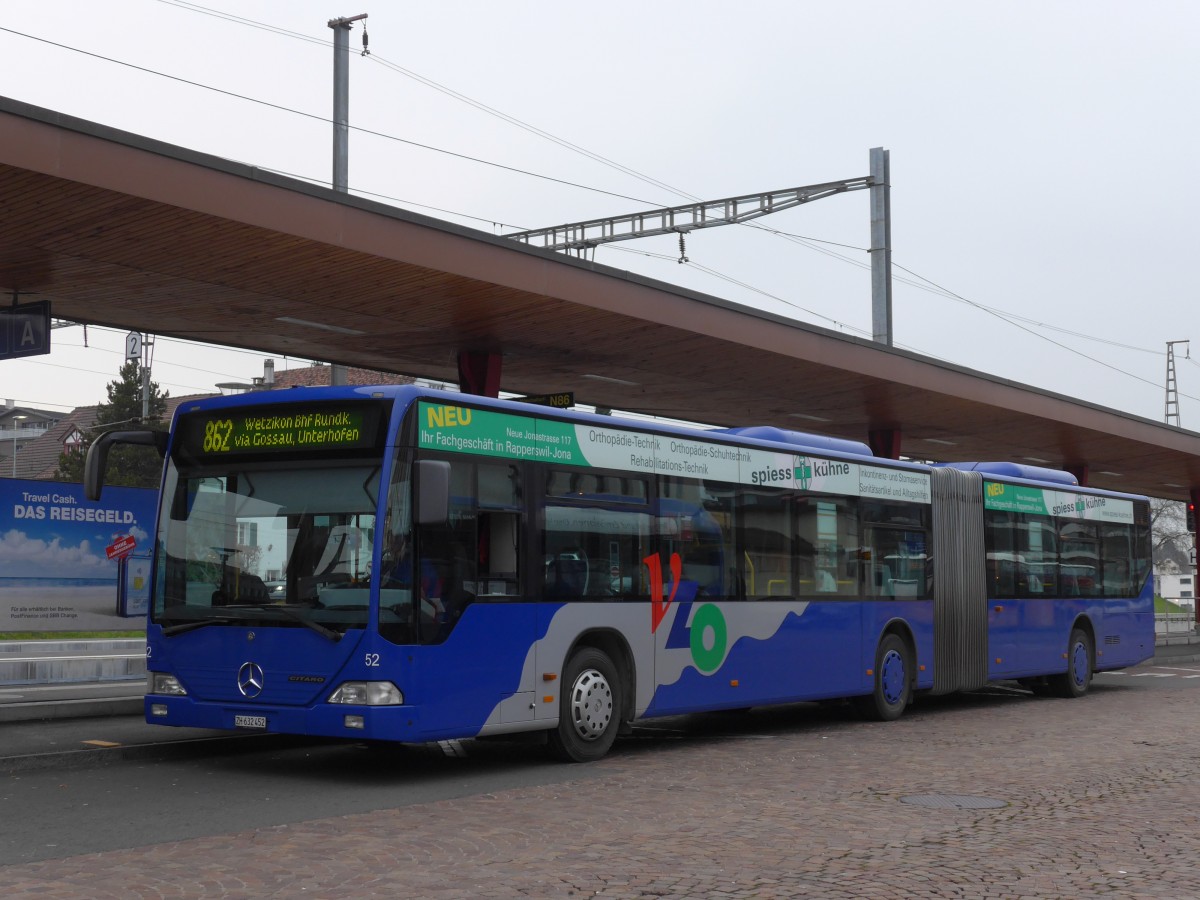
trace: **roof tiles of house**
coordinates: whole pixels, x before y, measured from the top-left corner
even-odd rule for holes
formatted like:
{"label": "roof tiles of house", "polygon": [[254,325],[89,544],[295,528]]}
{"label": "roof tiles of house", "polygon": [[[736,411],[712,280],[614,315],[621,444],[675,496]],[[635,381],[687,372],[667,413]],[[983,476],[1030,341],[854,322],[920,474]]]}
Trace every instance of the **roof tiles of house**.
{"label": "roof tiles of house", "polygon": [[[75,409],[39,437],[22,448],[16,460],[17,478],[37,480],[54,480],[60,456],[68,444],[73,442],[74,432],[85,432],[95,426],[99,410],[99,406],[88,406]],[[217,395],[213,394],[194,394],[175,398],[167,397],[164,419],[169,420],[178,406],[185,402]]]}
{"label": "roof tiles of house", "polygon": [[[326,386],[330,384],[330,375],[331,367],[327,365],[317,365],[303,368],[275,370],[275,389],[305,386]],[[345,384],[353,386],[381,384],[408,384],[414,382],[412,377],[358,368],[344,368]]]}
{"label": "roof tiles of house", "polygon": [[61,412],[23,406],[5,406],[0,407],[0,426],[11,427],[17,417],[24,424],[51,424],[60,420],[65,415]]}
{"label": "roof tiles of house", "polygon": [[15,477],[26,479],[53,479],[60,455],[73,434],[85,431],[94,426],[98,413],[98,406],[78,407],[62,418],[44,433],[21,448],[15,460]]}

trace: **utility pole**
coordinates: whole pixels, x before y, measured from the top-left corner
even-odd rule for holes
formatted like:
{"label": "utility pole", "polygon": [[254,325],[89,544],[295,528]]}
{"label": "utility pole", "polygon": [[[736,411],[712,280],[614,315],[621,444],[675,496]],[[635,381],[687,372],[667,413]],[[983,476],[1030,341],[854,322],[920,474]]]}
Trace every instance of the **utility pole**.
{"label": "utility pole", "polygon": [[[1179,411],[1174,348],[1176,344],[1189,345],[1190,340],[1166,341],[1167,351],[1167,365],[1164,413],[1164,423],[1181,426]],[[1190,358],[1190,345],[1185,351],[1185,358]]]}
{"label": "utility pole", "polygon": [[[353,22],[367,19],[368,14],[364,13],[355,16],[330,19],[327,24],[334,32],[333,142],[333,161],[332,184],[334,191],[348,193],[349,71],[349,33]],[[330,385],[344,385],[346,381],[346,368],[338,364],[331,364]],[[365,29],[364,25],[364,54],[365,50]]]}
{"label": "utility pole", "polygon": [[890,177],[890,151],[880,148],[872,148],[870,152],[870,183],[871,235],[870,251],[872,278],[872,310],[873,340],[892,347],[893,341],[891,248]]}
{"label": "utility pole", "polygon": [[349,72],[349,32],[353,22],[367,19],[367,13],[329,20],[327,24],[334,32],[334,79],[333,102],[333,169],[332,184],[335,191],[348,192]]}
{"label": "utility pole", "polygon": [[147,422],[150,416],[150,405],[151,373],[154,349],[154,335],[150,333],[144,333],[142,339],[142,368],[141,373],[142,391],[142,423]]}

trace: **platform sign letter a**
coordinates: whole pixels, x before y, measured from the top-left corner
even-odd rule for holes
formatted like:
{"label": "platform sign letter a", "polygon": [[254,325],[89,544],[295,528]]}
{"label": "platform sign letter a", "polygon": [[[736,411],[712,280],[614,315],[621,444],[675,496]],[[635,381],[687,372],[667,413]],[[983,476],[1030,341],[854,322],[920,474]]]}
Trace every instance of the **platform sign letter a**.
{"label": "platform sign letter a", "polygon": [[3,336],[0,340],[0,358],[6,358],[48,354],[50,350],[50,317],[49,302],[44,301],[36,303],[16,305],[0,310],[0,332]]}

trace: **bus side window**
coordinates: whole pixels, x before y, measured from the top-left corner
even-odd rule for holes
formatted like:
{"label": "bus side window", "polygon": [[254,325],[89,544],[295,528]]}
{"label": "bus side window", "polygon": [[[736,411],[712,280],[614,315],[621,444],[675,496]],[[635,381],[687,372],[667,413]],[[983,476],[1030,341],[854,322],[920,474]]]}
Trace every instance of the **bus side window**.
{"label": "bus side window", "polygon": [[[797,517],[796,554],[799,559],[800,595],[822,599],[853,598],[863,591],[869,595],[878,595],[869,583],[873,575],[867,568],[871,562],[862,558],[870,552],[860,547],[858,510],[855,504],[845,499],[811,497],[801,495],[796,502]],[[868,584],[859,586],[860,573]]]}
{"label": "bus side window", "polygon": [[1063,573],[1064,593],[1070,596],[1096,596],[1100,594],[1097,530],[1095,523],[1070,520],[1061,523],[1061,568]]}
{"label": "bus side window", "polygon": [[481,599],[494,600],[515,599],[520,594],[518,576],[520,517],[514,513],[490,512],[479,517],[477,556],[478,564],[477,573],[478,595]]}
{"label": "bus side window", "polygon": [[873,577],[871,594],[876,597],[889,598],[895,598],[895,590],[890,568],[885,562],[875,562],[871,567]]}
{"label": "bus side window", "polygon": [[583,550],[577,546],[571,545],[547,556],[545,567],[545,595],[547,599],[558,600],[577,600],[589,595],[589,566],[587,557]]}
{"label": "bus side window", "polygon": [[554,601],[585,599],[605,601],[632,600],[645,596],[645,587],[638,574],[648,549],[650,517],[644,505],[621,508],[615,505],[568,505],[548,501],[543,511],[544,530],[541,537],[542,597]]}
{"label": "bus side window", "polygon": [[477,462],[470,459],[455,458],[451,461],[449,521],[416,528],[422,583],[415,599],[422,642],[437,643],[445,640],[471,605],[479,601],[501,601],[520,597],[519,569],[522,498],[518,466]]}
{"label": "bus side window", "polygon": [[1017,596],[1016,579],[1018,552],[1015,539],[1016,527],[1012,513],[984,510],[987,577],[987,596],[991,599],[1007,599]]}
{"label": "bus side window", "polygon": [[519,467],[514,465],[482,463],[477,466],[476,496],[477,500],[477,518],[473,548],[475,591],[477,598],[492,601],[502,601],[521,597],[520,570],[523,498]]}
{"label": "bus side window", "polygon": [[1103,568],[1103,596],[1108,597],[1132,596],[1136,591],[1132,577],[1132,527],[1128,525],[1106,523],[1101,529]]}
{"label": "bus side window", "polygon": [[734,594],[739,599],[788,599],[810,591],[813,576],[810,541],[799,541],[803,549],[799,564],[799,588],[796,583],[794,559],[798,542],[796,535],[790,494],[780,489],[747,487],[739,490],[737,513],[737,540],[740,574]]}

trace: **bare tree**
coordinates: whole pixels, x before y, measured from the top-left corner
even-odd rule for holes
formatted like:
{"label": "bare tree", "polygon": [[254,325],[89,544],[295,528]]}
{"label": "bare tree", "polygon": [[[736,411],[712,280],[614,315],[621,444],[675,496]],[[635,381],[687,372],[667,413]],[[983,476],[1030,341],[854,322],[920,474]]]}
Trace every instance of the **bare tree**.
{"label": "bare tree", "polygon": [[1186,530],[1186,507],[1184,503],[1157,498],[1151,498],[1152,559],[1155,572],[1161,574],[1178,574],[1188,572],[1191,568],[1191,557],[1195,544],[1195,536]]}

